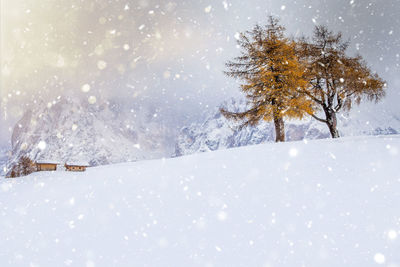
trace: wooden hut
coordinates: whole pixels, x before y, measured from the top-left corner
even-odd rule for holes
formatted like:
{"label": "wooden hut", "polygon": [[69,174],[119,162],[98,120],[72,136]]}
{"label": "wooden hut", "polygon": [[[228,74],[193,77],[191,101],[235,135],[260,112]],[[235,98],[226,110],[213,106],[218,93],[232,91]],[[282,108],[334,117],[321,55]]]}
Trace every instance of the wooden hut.
{"label": "wooden hut", "polygon": [[65,163],[65,167],[66,171],[81,172],[87,171],[86,170],[86,168],[89,167],[89,164],[85,163]]}
{"label": "wooden hut", "polygon": [[59,163],[51,161],[42,160],[40,161],[36,161],[35,163],[37,172],[38,171],[55,171],[57,170],[57,166]]}

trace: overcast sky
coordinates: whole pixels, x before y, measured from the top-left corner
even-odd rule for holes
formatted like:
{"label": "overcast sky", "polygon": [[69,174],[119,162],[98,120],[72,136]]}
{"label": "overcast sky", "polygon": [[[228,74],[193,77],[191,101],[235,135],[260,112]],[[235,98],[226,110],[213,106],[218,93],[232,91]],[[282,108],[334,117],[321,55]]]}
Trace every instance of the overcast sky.
{"label": "overcast sky", "polygon": [[256,23],[265,23],[268,15],[278,16],[290,36],[310,35],[315,24],[324,24],[336,31],[342,31],[345,38],[351,41],[350,53],[360,53],[374,69],[388,82],[388,96],[383,104],[376,107],[400,114],[400,66],[400,0],[365,1],[361,0],[291,1],[279,0],[206,0],[168,1],[148,0],[1,0],[1,96],[0,145],[8,142],[10,134],[9,129],[30,105],[39,99],[49,103],[57,96],[73,95],[86,100],[94,96],[99,103],[112,99],[118,99],[123,103],[133,103],[154,109],[164,120],[179,127],[198,119],[208,110],[212,110],[223,101],[240,95],[236,83],[223,75],[224,63],[238,54],[235,36],[239,32],[249,29]]}

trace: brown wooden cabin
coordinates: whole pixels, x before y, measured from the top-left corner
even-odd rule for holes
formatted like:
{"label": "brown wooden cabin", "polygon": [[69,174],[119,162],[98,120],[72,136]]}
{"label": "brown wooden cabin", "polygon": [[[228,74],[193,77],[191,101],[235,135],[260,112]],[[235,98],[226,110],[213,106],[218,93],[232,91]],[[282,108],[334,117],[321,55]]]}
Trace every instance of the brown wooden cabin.
{"label": "brown wooden cabin", "polygon": [[64,165],[66,169],[66,171],[81,172],[87,171],[86,170],[86,168],[90,166],[87,164],[73,164],[65,163],[65,165]]}
{"label": "brown wooden cabin", "polygon": [[37,161],[38,162],[35,162],[37,172],[38,171],[56,171],[58,163],[49,161]]}

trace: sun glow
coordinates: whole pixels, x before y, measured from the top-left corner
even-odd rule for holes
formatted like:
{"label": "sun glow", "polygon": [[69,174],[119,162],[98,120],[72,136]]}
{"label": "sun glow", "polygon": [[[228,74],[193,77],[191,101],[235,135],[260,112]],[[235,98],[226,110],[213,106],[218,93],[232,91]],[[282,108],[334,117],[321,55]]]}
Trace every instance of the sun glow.
{"label": "sun glow", "polygon": [[[110,5],[103,1],[83,1],[77,0],[65,1],[43,0],[39,1],[33,0],[1,0],[1,23],[2,27],[1,36],[1,98],[3,103],[14,101],[24,102],[33,95],[37,97],[46,96],[54,97],[75,90],[75,93],[82,93],[81,88],[83,83],[91,82],[93,90],[98,90],[99,86],[96,81],[101,84],[110,77],[114,79],[131,73],[152,64],[157,66],[179,57],[181,58],[195,53],[205,45],[201,35],[187,34],[195,31],[183,24],[174,16],[165,16],[166,12],[173,12],[175,7],[168,4],[150,12],[143,12],[138,9],[126,8],[125,4],[121,3]],[[110,16],[111,8],[116,17]]]}

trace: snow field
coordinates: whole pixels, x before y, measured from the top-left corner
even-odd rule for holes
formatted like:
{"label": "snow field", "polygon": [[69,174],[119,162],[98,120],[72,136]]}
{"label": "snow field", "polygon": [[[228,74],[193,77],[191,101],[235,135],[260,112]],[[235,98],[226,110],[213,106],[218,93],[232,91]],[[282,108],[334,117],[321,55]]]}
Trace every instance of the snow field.
{"label": "snow field", "polygon": [[285,266],[386,266],[391,267],[400,266],[400,171],[400,136],[384,137],[354,137],[335,140],[323,140],[259,145],[199,154],[179,158],[136,162],[91,168],[85,173],[50,172],[36,173],[28,177],[0,181],[0,266],[200,266],[258,266],[262,267]]}

